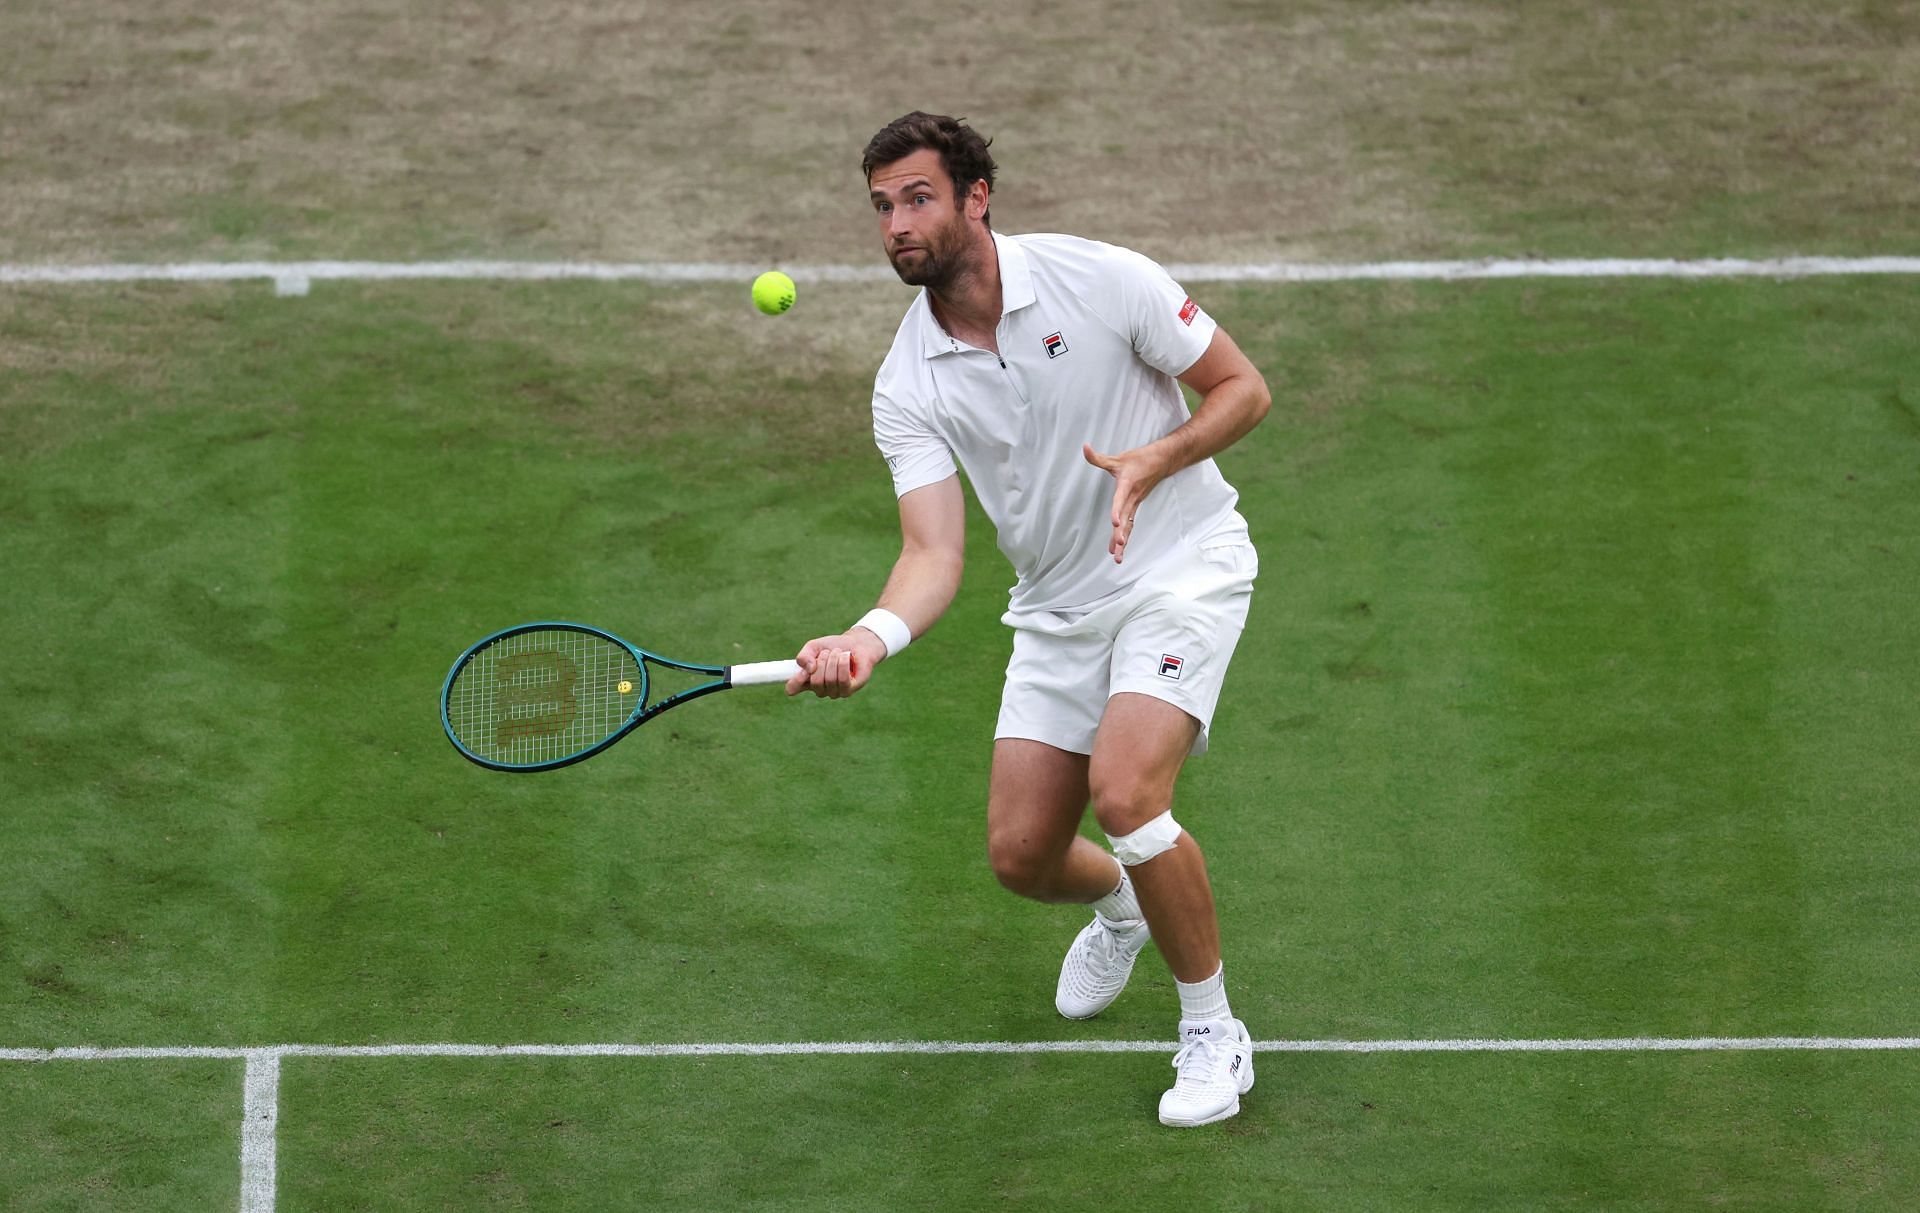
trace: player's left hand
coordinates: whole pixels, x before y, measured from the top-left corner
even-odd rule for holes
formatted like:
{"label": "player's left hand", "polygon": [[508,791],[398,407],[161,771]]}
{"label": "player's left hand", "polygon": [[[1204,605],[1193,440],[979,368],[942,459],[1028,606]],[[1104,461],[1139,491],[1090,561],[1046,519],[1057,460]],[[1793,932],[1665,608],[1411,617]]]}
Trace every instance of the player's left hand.
{"label": "player's left hand", "polygon": [[1110,518],[1113,529],[1108,549],[1117,564],[1122,562],[1140,504],[1167,473],[1161,460],[1145,446],[1113,455],[1104,455],[1083,443],[1083,455],[1087,462],[1113,475],[1116,483]]}

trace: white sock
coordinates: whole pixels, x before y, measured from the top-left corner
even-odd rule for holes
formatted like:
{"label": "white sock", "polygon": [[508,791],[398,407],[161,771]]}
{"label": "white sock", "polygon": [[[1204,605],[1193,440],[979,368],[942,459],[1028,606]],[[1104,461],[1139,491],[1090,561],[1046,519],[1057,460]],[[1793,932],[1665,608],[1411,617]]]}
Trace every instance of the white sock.
{"label": "white sock", "polygon": [[1197,983],[1176,982],[1184,1020],[1224,1020],[1232,1018],[1224,988],[1224,965],[1213,976]]}
{"label": "white sock", "polygon": [[1113,891],[1092,903],[1096,912],[1112,922],[1128,922],[1144,918],[1134,888],[1125,868],[1116,862],[1120,872],[1120,882]]}

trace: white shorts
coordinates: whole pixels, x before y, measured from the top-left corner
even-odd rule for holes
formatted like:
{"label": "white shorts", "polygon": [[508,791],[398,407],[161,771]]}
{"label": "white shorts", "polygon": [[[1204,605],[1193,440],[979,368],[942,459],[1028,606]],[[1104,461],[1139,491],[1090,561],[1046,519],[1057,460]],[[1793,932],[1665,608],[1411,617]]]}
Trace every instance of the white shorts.
{"label": "white shorts", "polygon": [[1016,631],[995,737],[1033,739],[1073,753],[1089,754],[1109,696],[1123,691],[1145,694],[1177,706],[1201,724],[1191,754],[1205,753],[1210,725],[1232,653],[1245,624],[1258,563],[1253,547],[1241,539],[1228,545],[1198,549],[1182,563],[1154,570],[1110,601],[1087,611],[1009,611],[1002,620]]}

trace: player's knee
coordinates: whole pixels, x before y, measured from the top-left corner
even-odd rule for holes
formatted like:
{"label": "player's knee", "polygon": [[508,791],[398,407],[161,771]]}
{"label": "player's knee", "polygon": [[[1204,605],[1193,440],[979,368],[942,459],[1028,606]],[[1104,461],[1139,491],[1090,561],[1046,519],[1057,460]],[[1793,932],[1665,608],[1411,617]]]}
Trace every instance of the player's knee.
{"label": "player's knee", "polygon": [[1022,896],[1039,897],[1047,891],[1058,863],[1058,857],[1044,852],[1029,839],[1014,831],[990,831],[988,844],[989,862],[996,877],[1006,889]]}
{"label": "player's knee", "polygon": [[1129,834],[1168,809],[1169,791],[1154,780],[1145,780],[1125,775],[1102,775],[1097,773],[1092,777],[1090,789],[1093,812],[1103,831],[1110,836]]}

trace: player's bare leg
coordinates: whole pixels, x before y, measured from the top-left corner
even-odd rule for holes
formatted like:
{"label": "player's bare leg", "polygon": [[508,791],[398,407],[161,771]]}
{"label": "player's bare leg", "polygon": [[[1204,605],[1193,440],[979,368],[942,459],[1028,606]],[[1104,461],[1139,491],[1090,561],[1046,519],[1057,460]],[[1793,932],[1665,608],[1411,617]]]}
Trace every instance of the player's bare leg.
{"label": "player's bare leg", "polygon": [[1114,858],[1076,832],[1088,802],[1088,757],[1029,739],[1003,738],[995,741],[988,807],[989,860],[999,881],[1012,892],[1043,902],[1090,903],[1112,892],[1118,878]]}
{"label": "player's bare leg", "polygon": [[1009,890],[1037,900],[1092,905],[1095,917],[1077,936],[1063,961],[1055,992],[1055,1009],[1068,1018],[1088,1018],[1104,1010],[1125,987],[1138,954],[1151,937],[1129,880],[1115,857],[1077,833],[1088,803],[1088,757],[1028,739],[997,739],[989,807],[989,853],[996,875]]}
{"label": "player's bare leg", "polygon": [[[1108,700],[1089,765],[1089,785],[1097,818],[1127,862],[1144,913],[1176,979],[1181,1000],[1180,1049],[1175,1055],[1176,1083],[1160,1100],[1159,1119],[1168,1126],[1205,1125],[1238,1113],[1240,1096],[1253,1084],[1251,1040],[1244,1024],[1232,1017],[1226,998],[1216,913],[1203,855],[1191,836],[1170,826],[1174,787],[1200,723],[1172,704],[1145,695],[1119,692]],[[1127,858],[1135,838],[1150,836],[1140,847],[1153,853],[1141,860]]]}
{"label": "player's bare leg", "polygon": [[[1128,836],[1171,808],[1178,775],[1198,733],[1199,722],[1174,705],[1145,695],[1123,692],[1110,698],[1095,742],[1089,770],[1090,792],[1099,826],[1111,837]],[[1129,869],[1157,945],[1176,979],[1188,983],[1206,980],[1220,969],[1221,958],[1215,907],[1203,855],[1189,833],[1182,831],[1172,849]]]}

